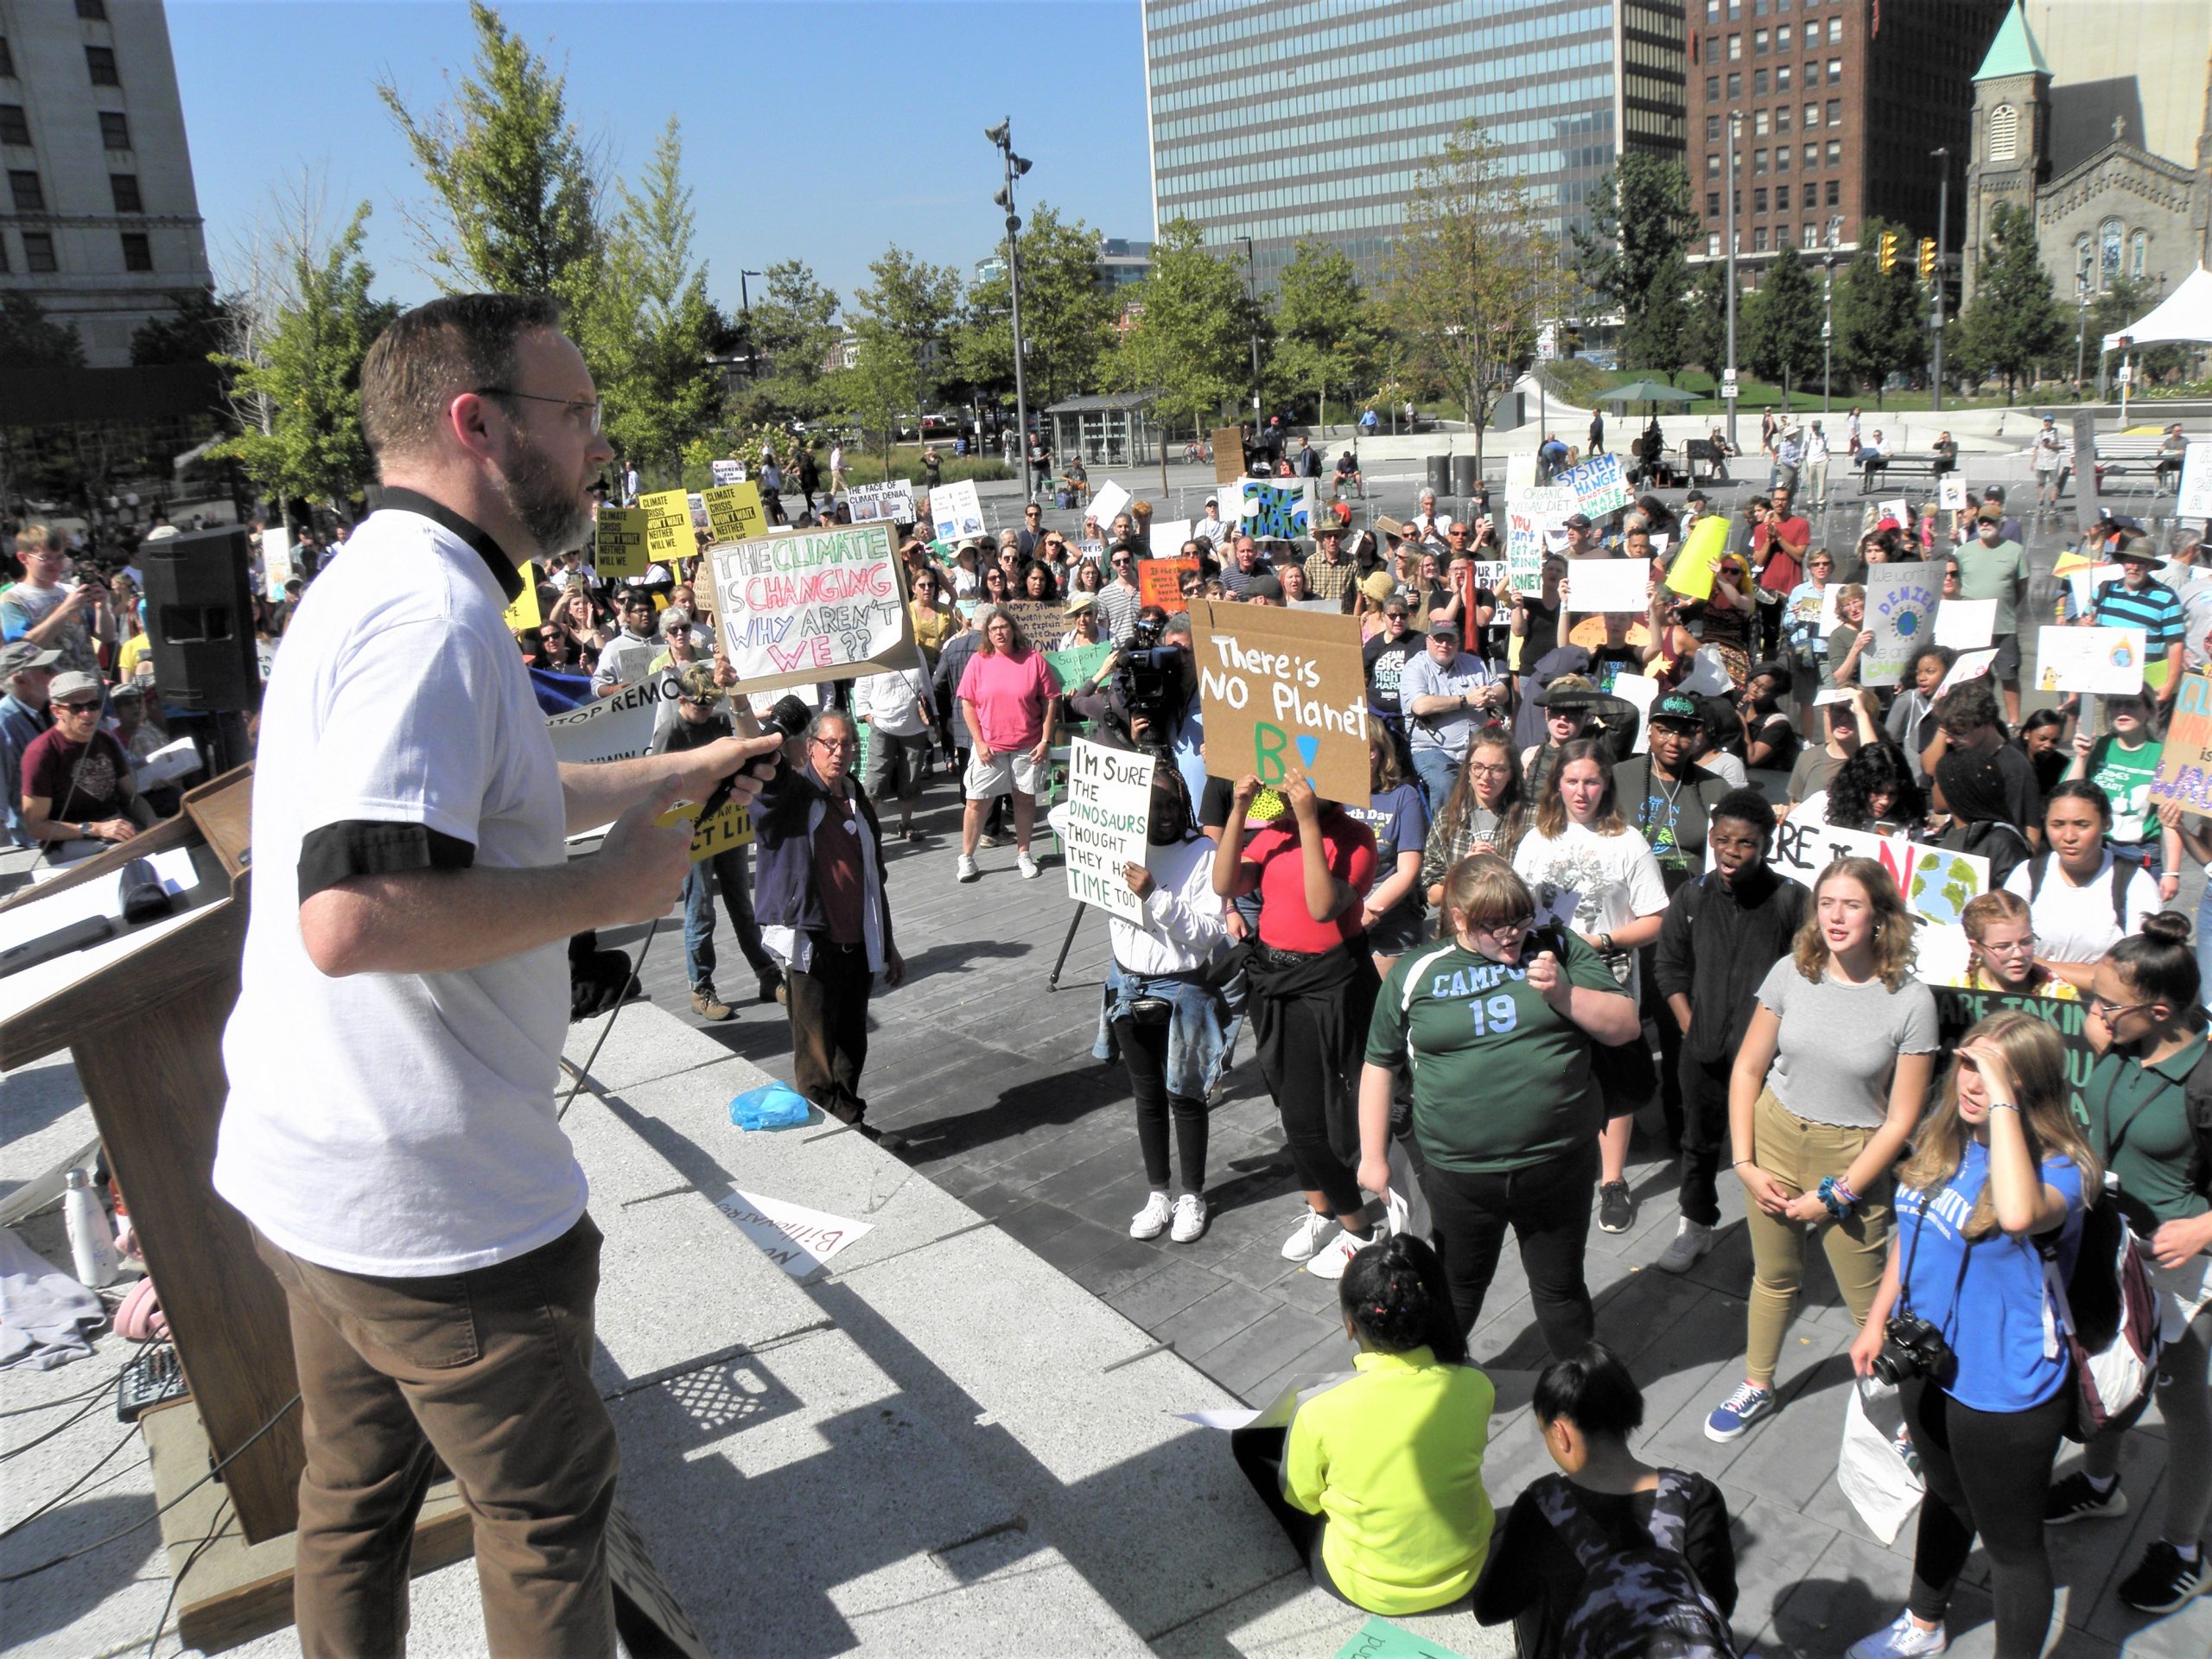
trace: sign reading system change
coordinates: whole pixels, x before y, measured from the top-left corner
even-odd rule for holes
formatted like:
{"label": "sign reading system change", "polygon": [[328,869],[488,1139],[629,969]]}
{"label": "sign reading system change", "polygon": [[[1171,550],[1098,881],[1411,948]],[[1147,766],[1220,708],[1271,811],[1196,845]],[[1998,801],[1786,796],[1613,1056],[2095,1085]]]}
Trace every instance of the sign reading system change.
{"label": "sign reading system change", "polygon": [[1205,758],[1208,774],[1236,779],[1250,774],[1269,788],[1303,774],[1324,798],[1365,805],[1370,795],[1364,679],[1358,623],[1349,616],[1194,600],[1193,639],[1207,737]]}

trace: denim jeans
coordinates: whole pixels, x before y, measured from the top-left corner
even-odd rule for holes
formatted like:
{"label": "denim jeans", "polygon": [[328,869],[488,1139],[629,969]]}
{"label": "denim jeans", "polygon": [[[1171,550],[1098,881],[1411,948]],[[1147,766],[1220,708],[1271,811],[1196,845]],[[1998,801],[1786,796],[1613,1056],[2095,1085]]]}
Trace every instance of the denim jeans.
{"label": "denim jeans", "polygon": [[1440,812],[1459,772],[1462,758],[1438,748],[1414,748],[1411,756],[1414,770],[1423,787],[1432,817]]}
{"label": "denim jeans", "polygon": [[757,975],[769,974],[777,965],[766,949],[754,916],[750,849],[740,847],[692,864],[683,887],[684,937],[689,984],[695,989],[712,982],[718,960],[713,940],[715,924],[713,898],[715,887],[720,886],[725,909],[742,953]]}

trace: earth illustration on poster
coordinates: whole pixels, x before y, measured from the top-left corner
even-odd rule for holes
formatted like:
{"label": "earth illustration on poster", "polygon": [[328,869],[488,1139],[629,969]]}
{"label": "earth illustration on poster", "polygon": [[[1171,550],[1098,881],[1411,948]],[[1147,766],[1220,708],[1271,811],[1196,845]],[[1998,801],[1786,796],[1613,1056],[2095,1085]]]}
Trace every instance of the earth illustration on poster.
{"label": "earth illustration on poster", "polygon": [[1909,880],[1908,904],[1916,913],[1942,926],[1961,925],[1965,906],[1980,893],[1980,885],[1974,868],[1962,856],[1936,849],[1917,849],[1920,854]]}

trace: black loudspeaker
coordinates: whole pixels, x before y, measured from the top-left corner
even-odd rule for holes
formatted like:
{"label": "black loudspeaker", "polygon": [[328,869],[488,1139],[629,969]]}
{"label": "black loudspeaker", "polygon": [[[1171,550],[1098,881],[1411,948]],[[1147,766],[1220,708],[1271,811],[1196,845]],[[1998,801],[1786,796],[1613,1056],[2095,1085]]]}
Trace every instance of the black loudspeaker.
{"label": "black loudspeaker", "polygon": [[242,527],[221,527],[144,542],[136,561],[143,576],[149,636],[162,702],[171,707],[193,713],[246,713],[258,709],[261,688],[249,569],[250,533]]}

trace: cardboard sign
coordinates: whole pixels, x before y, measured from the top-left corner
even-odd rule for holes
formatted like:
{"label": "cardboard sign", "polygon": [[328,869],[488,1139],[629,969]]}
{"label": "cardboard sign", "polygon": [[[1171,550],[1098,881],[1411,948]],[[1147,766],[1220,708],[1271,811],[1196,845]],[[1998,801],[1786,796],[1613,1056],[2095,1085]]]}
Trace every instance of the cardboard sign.
{"label": "cardboard sign", "polygon": [[696,550],[689,493],[679,489],[640,494],[637,506],[646,514],[645,552],[648,563],[658,562],[672,563],[677,559],[692,555]]}
{"label": "cardboard sign", "polygon": [[521,590],[515,601],[507,607],[503,617],[504,624],[512,631],[518,632],[542,626],[543,618],[537,588],[537,567],[534,562],[524,563],[518,571],[522,582]]}
{"label": "cardboard sign", "polygon": [[1208,774],[1235,779],[1249,774],[1271,788],[1302,773],[1324,798],[1365,805],[1370,798],[1364,674],[1358,624],[1347,616],[1197,600],[1191,607],[1206,734],[1205,759]]}
{"label": "cardboard sign", "polygon": [[880,484],[849,486],[844,499],[852,521],[856,524],[886,520],[910,524],[917,519],[912,481],[899,480]]}
{"label": "cardboard sign", "polygon": [[2212,442],[2200,440],[2189,442],[2183,464],[2175,512],[2177,518],[2204,519],[2212,517]]}
{"label": "cardboard sign", "polygon": [[1595,519],[1632,504],[1633,498],[1624,478],[1621,458],[1618,454],[1607,454],[1593,457],[1556,475],[1554,483],[1571,488],[1575,494],[1578,510]]}
{"label": "cardboard sign", "polygon": [[1865,626],[1875,635],[1873,640],[1857,667],[1861,685],[1892,686],[1900,681],[1914,653],[1929,642],[1933,620],[1940,595],[1940,575],[1936,567],[1919,561],[1872,566],[1866,571]]}
{"label": "cardboard sign", "polygon": [[1156,520],[1149,526],[1148,544],[1154,559],[1173,559],[1179,557],[1184,543],[1192,539],[1192,522],[1187,518],[1166,521]]}
{"label": "cardboard sign", "polygon": [[1147,754],[1111,748],[1078,738],[1071,741],[1068,766],[1068,810],[1060,836],[1066,861],[1068,893],[1071,898],[1141,925],[1143,919],[1143,903],[1128,888],[1123,866],[1146,863],[1154,760]]}
{"label": "cardboard sign", "polygon": [[601,507],[596,514],[593,563],[602,579],[645,575],[650,561],[646,551],[649,515],[641,508]]}
{"label": "cardboard sign", "polygon": [[1217,485],[1228,486],[1235,484],[1245,474],[1247,464],[1242,427],[1216,429],[1210,436]]}
{"label": "cardboard sign", "polygon": [[765,534],[768,527],[758,486],[748,481],[728,486],[715,487],[702,493],[702,500],[708,514],[710,536],[715,541],[740,540]]}
{"label": "cardboard sign", "polygon": [[912,624],[888,525],[880,523],[802,531],[786,531],[715,546],[709,550],[723,615],[720,645],[747,691],[761,691],[837,678],[861,667],[904,669],[912,657]]}
{"label": "cardboard sign", "polygon": [[1141,605],[1156,606],[1172,614],[1187,609],[1181,583],[1198,574],[1200,563],[1195,558],[1166,557],[1138,560],[1138,585]]}
{"label": "cardboard sign", "polygon": [[1065,607],[1057,602],[1025,600],[1012,600],[1002,602],[1000,607],[1013,618],[1032,646],[1040,648],[1057,641],[1069,626]]}
{"label": "cardboard sign", "polygon": [[1821,824],[1794,824],[1786,819],[1776,828],[1770,860],[1776,870],[1810,889],[1830,863],[1842,857],[1870,858],[1887,870],[1909,909],[1926,924],[1916,929],[1915,976],[1935,983],[1962,975],[1968,954],[1961,920],[1966,905],[1991,889],[1990,870],[1987,860],[1909,840],[1903,836],[1884,836]]}
{"label": "cardboard sign", "polygon": [[260,551],[263,558],[265,592],[270,602],[280,602],[283,600],[285,584],[296,575],[296,572],[289,531],[283,524],[265,528],[260,534]]}
{"label": "cardboard sign", "polygon": [[2037,690],[2107,695],[2132,695],[2142,690],[2147,632],[2140,627],[2045,626],[2037,630]]}
{"label": "cardboard sign", "polygon": [[733,486],[746,481],[746,469],[741,462],[733,458],[715,458],[710,462],[710,474],[713,484],[720,488]]}
{"label": "cardboard sign", "polygon": [[[1946,1056],[1981,1019],[2003,1012],[2023,1012],[2050,1026],[2058,1035],[2065,1054],[2069,1105],[2079,1125],[2088,1122],[2087,1084],[2098,1057],[2086,1038],[2087,1002],[2082,1000],[1964,988],[1956,985],[1930,982],[1937,1008],[1939,1040]],[[1915,970],[1924,982],[1930,979],[1923,965]],[[1964,969],[1951,976],[1954,980],[1964,977]]]}
{"label": "cardboard sign", "polygon": [[1879,501],[1878,518],[1885,517],[1893,519],[1901,527],[1909,528],[1914,523],[1909,504],[1905,498],[1893,498]]}
{"label": "cardboard sign", "polygon": [[1966,481],[1961,474],[1954,471],[1942,475],[1938,481],[1938,505],[1942,509],[1948,511],[1965,511],[1968,505]]}
{"label": "cardboard sign", "polygon": [[1560,486],[1533,487],[1510,499],[1507,509],[1507,560],[1512,592],[1534,594],[1541,591],[1542,563],[1554,537],[1563,531],[1564,521],[1578,510],[1573,491]]}
{"label": "cardboard sign", "polygon": [[974,481],[963,480],[954,484],[937,486],[928,492],[931,518],[938,537],[957,542],[985,535],[985,522]]}
{"label": "cardboard sign", "polygon": [[1097,486],[1092,495],[1086,516],[1100,525],[1104,535],[1111,537],[1114,518],[1126,511],[1133,498],[1126,489],[1109,479]]}
{"label": "cardboard sign", "polygon": [[1993,623],[1999,601],[1948,598],[1942,601],[1935,615],[1933,634],[1935,644],[1955,650],[1975,650],[1990,645],[1993,636]]}
{"label": "cardboard sign", "polygon": [[1713,514],[1700,519],[1686,536],[1682,546],[1669,570],[1665,586],[1687,599],[1703,601],[1711,595],[1719,562],[1727,547],[1730,521],[1725,515]]}
{"label": "cardboard sign", "polygon": [[1649,608],[1649,569],[1644,561],[1630,559],[1591,559],[1573,561],[1566,584],[1566,608],[1572,613],[1587,612],[1641,615]]}
{"label": "cardboard sign", "polygon": [[1257,538],[1292,539],[1309,534],[1314,509],[1313,480],[1294,480],[1279,482],[1248,478],[1236,482],[1236,513],[1240,529]]}
{"label": "cardboard sign", "polygon": [[2160,763],[2150,791],[2154,803],[2176,802],[2184,811],[2212,817],[2212,684],[2202,670],[2185,673],[2176,695],[2173,717],[2164,736]]}
{"label": "cardboard sign", "polygon": [[1966,681],[1984,677],[1988,673],[1998,654],[1997,647],[1962,651],[1939,684],[1936,694],[1937,697]]}

